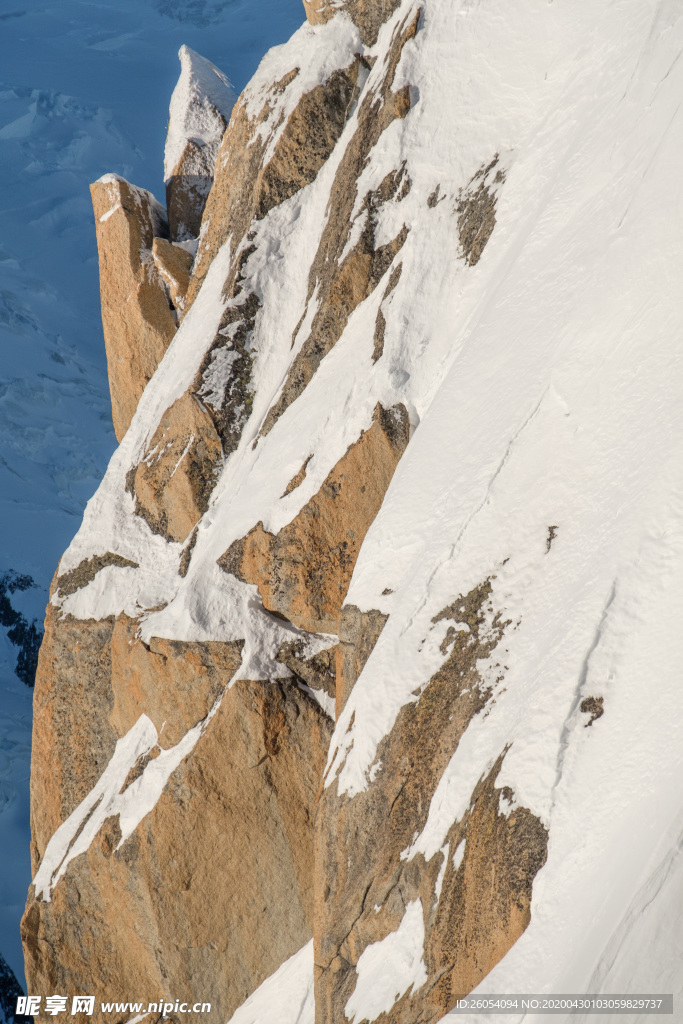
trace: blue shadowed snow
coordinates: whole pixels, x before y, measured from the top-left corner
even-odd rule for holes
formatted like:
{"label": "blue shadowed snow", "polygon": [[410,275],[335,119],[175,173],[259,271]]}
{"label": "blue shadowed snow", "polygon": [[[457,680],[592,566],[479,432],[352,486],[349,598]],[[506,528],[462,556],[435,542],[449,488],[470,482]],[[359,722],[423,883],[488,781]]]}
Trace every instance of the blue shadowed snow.
{"label": "blue shadowed snow", "polygon": [[[105,172],[116,172],[163,198],[163,153],[169,100],[179,72],[177,51],[184,42],[224,70],[239,93],[270,46],[285,41],[304,19],[301,0],[118,0],[57,0],[19,3],[0,13],[3,48],[0,88],[0,577],[10,569],[32,576],[36,586],[10,594],[12,606],[28,622],[42,618],[49,582],[60,556],[76,530],[85,502],[95,490],[114,447],[100,316],[96,245],[88,186]],[[14,674],[18,651],[0,625],[0,952],[23,983],[23,967],[18,925],[30,878],[28,791],[31,723],[31,690]]]}

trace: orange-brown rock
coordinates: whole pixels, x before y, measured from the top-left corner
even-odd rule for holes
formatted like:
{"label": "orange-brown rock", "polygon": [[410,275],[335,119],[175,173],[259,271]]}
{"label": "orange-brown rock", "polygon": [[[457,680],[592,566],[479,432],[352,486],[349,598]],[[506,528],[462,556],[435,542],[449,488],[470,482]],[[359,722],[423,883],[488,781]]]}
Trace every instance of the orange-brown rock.
{"label": "orange-brown rock", "polygon": [[216,156],[236,98],[230,82],[219,68],[184,44],[178,54],[181,66],[180,77],[171,99],[165,157],[166,196],[170,235],[172,241],[184,241],[196,237],[199,233],[203,211],[212,185]]}
{"label": "orange-brown rock", "polygon": [[381,25],[385,23],[400,4],[400,0],[340,0],[303,0],[307,18],[310,24],[316,25],[323,24],[331,19],[338,11],[342,10],[349,15],[360,30],[364,43],[369,46],[374,45]]}
{"label": "orange-brown rock", "polygon": [[364,612],[354,605],[346,604],[341,609],[338,625],[339,644],[336,649],[336,688],[335,692],[336,704],[336,718],[340,715],[352,690],[364,667],[389,617],[376,609]]}
{"label": "orange-brown rock", "polygon": [[111,648],[114,619],[85,622],[62,616],[53,605],[48,605],[45,621],[45,633],[40,652],[34,693],[31,780],[31,841],[33,873],[41,860],[48,840],[97,782],[112,755],[118,737],[108,717],[113,706]]}
{"label": "orange-brown rock", "polygon": [[114,428],[118,440],[123,437],[135,412],[140,398],[176,331],[176,323],[164,284],[155,266],[151,253],[154,237],[168,235],[164,211],[151,194],[113,175],[108,175],[91,185],[99,259],[102,321],[106,348]]}
{"label": "orange-brown rock", "polygon": [[188,288],[193,259],[191,254],[179,246],[174,244],[163,238],[157,237],[153,239],[152,253],[155,265],[163,282],[168,290],[170,299],[177,312],[180,320],[185,308],[185,298]]}
{"label": "orange-brown rock", "polygon": [[[267,434],[287,408],[305,389],[325,356],[339,340],[353,311],[374,291],[405,242],[408,232],[406,225],[388,242],[377,244],[376,231],[379,209],[387,203],[401,201],[409,192],[410,182],[401,166],[385,176],[377,188],[369,190],[363,198],[358,216],[364,218],[360,236],[351,249],[347,249],[353,225],[352,217],[358,195],[358,181],[384,131],[395,119],[405,117],[410,108],[410,91],[407,85],[394,92],[392,88],[403,48],[417,33],[419,14],[397,26],[386,61],[381,82],[375,89],[366,89],[358,109],[356,131],[346,147],[337,169],[326,219],[319,246],[309,271],[307,306],[314,301],[316,310],[309,333],[292,363],[282,391],[266,417],[261,433]],[[295,337],[305,319],[305,313],[295,332]]]}
{"label": "orange-brown rock", "polygon": [[186,392],[165,412],[141,462],[128,473],[127,486],[134,496],[136,513],[145,519],[154,532],[176,542],[184,542],[208,506],[208,502],[215,483],[215,475],[222,462],[221,444],[212,420],[204,408],[190,392]]}
{"label": "orange-brown rock", "polygon": [[320,489],[291,522],[276,535],[269,533],[260,522],[245,538],[234,543],[218,562],[222,568],[246,582],[257,585],[265,608],[285,617],[307,631],[335,633],[341,609],[362,542],[379,509],[398,462],[408,442],[409,428],[407,412],[401,405],[387,411],[378,405],[371,425],[349,449],[326,478]]}
{"label": "orange-brown rock", "polygon": [[[207,1021],[225,1022],[251,991],[309,939],[312,932],[313,816],[331,725],[317,704],[294,684],[242,681],[225,690],[240,661],[240,643],[181,643],[154,639],[148,647],[135,637],[136,623],[126,619],[83,623],[50,609],[36,686],[35,738],[32,783],[33,867],[37,869],[51,836],[99,780],[119,739],[144,712],[158,725],[160,747],[172,746],[190,726],[204,718],[218,695],[223,700],[195,747],[170,777],[158,802],[122,846],[118,816],[107,818],[87,852],[74,859],[56,885],[50,903],[35,899],[31,889],[22,928],[31,993],[89,992],[98,1000],[139,999],[145,1003],[195,997],[213,1005]],[[154,750],[125,782],[146,771]],[[118,1020],[97,1011],[91,1020]]]}
{"label": "orange-brown rock", "polygon": [[[272,209],[312,182],[330,154],[345,124],[360,65],[355,61],[350,67],[333,72],[328,81],[301,96],[285,123],[274,112],[283,105],[287,88],[291,88],[299,73],[296,67],[271,87],[258,114],[251,117],[245,98],[241,98],[235,106],[216,161],[215,178],[205,210],[207,229],[200,242],[187,302],[193,301],[215,255],[228,237],[232,236],[234,257],[224,290],[226,295],[232,295],[235,278],[241,267],[243,242],[254,219],[262,219]],[[274,151],[266,163],[264,157],[274,135]],[[270,130],[259,131],[267,121]]]}
{"label": "orange-brown rock", "polygon": [[[500,798],[513,795],[494,786],[506,753],[504,749],[492,770],[476,784],[466,814],[451,826],[442,850],[426,861],[422,853],[406,858],[405,852],[424,828],[435,789],[472,718],[483,711],[492,694],[480,675],[482,663],[495,657],[508,625],[493,610],[488,580],[434,617],[466,624],[467,630],[449,629],[441,647],[446,661],[423,689],[416,688],[417,701],[403,707],[391,731],[378,746],[373,785],[352,798],[338,792],[337,780],[322,792],[316,824],[316,902],[315,947],[317,1024],[335,1024],[345,1018],[344,1009],[356,985],[355,967],[364,949],[398,929],[408,903],[420,899],[425,928],[424,959],[428,980],[417,992],[409,991],[378,1021],[394,1024],[438,1021],[454,1004],[456,997],[470,991],[505,954],[529,924],[532,881],[546,859],[547,833],[541,822],[525,808],[517,807],[508,816],[499,807]],[[359,661],[367,660],[380,619],[364,621],[357,609],[349,628],[366,641]],[[341,656],[347,660],[359,657],[340,643]],[[440,891],[436,881],[443,868]],[[461,842],[459,859],[452,859]]]}
{"label": "orange-brown rock", "polygon": [[328,648],[311,655],[302,639],[283,643],[276,658],[290,670],[294,677],[298,679],[312,690],[318,700],[323,693],[334,700],[336,695],[336,657],[337,645]]}
{"label": "orange-brown rock", "polygon": [[[198,236],[201,226],[202,216],[213,181],[215,150],[204,145],[193,139],[189,139],[166,185],[166,195],[170,234],[174,240],[184,241]],[[216,111],[218,124],[225,130],[227,123]]]}
{"label": "orange-brown rock", "polygon": [[[190,492],[192,496],[182,500],[180,513],[173,512],[178,504],[174,494],[164,497],[164,488],[171,479],[169,470],[156,464],[150,469],[142,465],[136,470],[136,509],[158,533],[183,540],[199,516],[185,513],[192,505],[202,512],[214,481],[212,467],[217,464],[215,440],[218,436],[225,457],[236,449],[253,401],[251,380],[252,358],[246,345],[260,305],[257,295],[244,292],[242,268],[253,249],[247,237],[254,218],[263,218],[270,209],[286,200],[314,179],[343,130],[358,71],[357,62],[345,70],[335,71],[327,82],[302,96],[284,125],[276,118],[263,138],[257,133],[299,73],[297,68],[273,85],[257,118],[250,117],[244,100],[237,104],[222,143],[216,165],[216,176],[205,211],[207,226],[195,259],[187,293],[182,299],[181,313],[190,307],[218,250],[230,235],[233,240],[233,258],[224,283],[223,296],[234,299],[241,294],[240,304],[227,306],[214,340],[209,346],[195,381],[185,397],[187,410],[196,395],[214,427],[203,424],[195,437],[202,437],[201,472],[193,472],[187,487],[173,476],[172,490]],[[175,418],[175,426],[163,427],[164,445],[178,457],[189,434],[183,416]],[[228,347],[232,350],[230,372],[216,391],[214,368]],[[264,156],[273,134],[278,134],[273,153],[264,166]],[[179,513],[181,521],[168,525]],[[192,412],[190,419],[193,423],[199,413]],[[166,468],[171,464],[170,456],[165,459]],[[160,255],[164,247],[157,242]]]}

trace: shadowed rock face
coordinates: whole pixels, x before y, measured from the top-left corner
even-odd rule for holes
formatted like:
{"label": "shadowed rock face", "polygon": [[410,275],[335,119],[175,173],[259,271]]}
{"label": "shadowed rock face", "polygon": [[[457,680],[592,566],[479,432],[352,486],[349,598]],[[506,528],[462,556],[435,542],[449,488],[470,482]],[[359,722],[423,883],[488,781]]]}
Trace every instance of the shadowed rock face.
{"label": "shadowed rock face", "polygon": [[91,186],[99,257],[102,321],[106,347],[114,429],[119,442],[126,432],[144,389],[157,367],[176,331],[176,320],[163,282],[155,266],[151,253],[154,237],[168,237],[168,228],[164,210],[149,193],[109,174]]}
{"label": "shadowed rock face", "polygon": [[290,523],[276,535],[268,533],[260,522],[245,538],[236,541],[218,562],[221,567],[245,582],[257,585],[265,608],[280,614],[308,632],[336,633],[341,608],[363,540],[380,507],[398,461],[408,442],[409,425],[406,409],[401,405],[387,411],[378,405],[372,425],[347,452],[327,477],[319,491]]}
{"label": "shadowed rock face", "polygon": [[162,238],[153,238],[152,253],[155,265],[168,291],[170,300],[177,312],[180,319],[185,307],[185,297],[188,289],[193,259],[190,253]]}
{"label": "shadowed rock face", "polygon": [[[230,235],[234,240],[234,259],[223,290],[226,297],[232,295],[241,265],[240,259],[243,243],[253,219],[263,219],[269,211],[312,182],[330,154],[344,127],[357,78],[359,65],[356,60],[349,68],[333,72],[328,81],[301,96],[285,123],[271,116],[284,101],[286,92],[298,76],[300,69],[294,68],[279,81],[273,84],[258,115],[251,118],[244,98],[238,101],[223,139],[216,162],[215,177],[204,215],[207,227],[199,245],[187,303],[193,301],[217,252]],[[264,158],[275,135],[273,151],[266,163]],[[266,121],[269,125],[267,132],[259,131]]]}
{"label": "shadowed rock face", "polygon": [[217,66],[183,44],[178,54],[181,66],[180,78],[171,98],[165,157],[166,198],[170,236],[173,241],[181,242],[196,238],[199,233],[203,212],[213,181],[216,156],[236,98],[230,82]]}
{"label": "shadowed rock face", "polygon": [[[171,237],[175,240],[182,241],[197,237],[200,231],[202,216],[213,182],[215,151],[191,139],[187,143],[180,159],[166,185],[166,199]],[[227,126],[226,122],[217,112],[217,129],[221,135]]]}
{"label": "shadowed rock face", "polygon": [[[356,967],[364,949],[398,929],[408,904],[420,899],[425,930],[423,957],[428,981],[416,992],[409,991],[380,1020],[400,1024],[437,1020],[454,1005],[455,998],[470,991],[503,956],[529,924],[532,880],[546,859],[547,833],[540,821],[522,807],[507,815],[499,810],[500,797],[513,795],[494,787],[506,750],[473,791],[466,814],[451,827],[442,849],[427,862],[423,854],[405,855],[424,828],[435,789],[472,718],[484,712],[492,692],[480,675],[484,663],[501,657],[497,650],[510,623],[501,621],[491,605],[491,584],[487,581],[454,602],[433,620],[449,619],[467,625],[467,632],[450,628],[443,643],[444,664],[419,692],[418,701],[403,708],[390,734],[380,743],[374,763],[380,766],[369,789],[351,798],[339,792],[336,780],[322,792],[316,823],[316,1021],[320,1024],[342,1021],[357,980]],[[387,618],[346,608],[342,618],[345,633],[339,648],[345,691],[356,680]],[[456,868],[452,858],[462,841],[465,849]]]}
{"label": "shadowed rock face", "polygon": [[[174,1000],[179,992],[196,993],[212,1004],[211,1020],[224,1022],[253,989],[308,940],[312,934],[313,815],[332,722],[297,685],[242,681],[225,690],[240,661],[240,644],[189,644],[155,639],[147,647],[135,638],[137,623],[126,618],[86,624],[51,612],[48,616],[49,646],[45,647],[37,687],[33,778],[33,859],[35,872],[53,833],[92,788],[109,761],[116,742],[145,712],[158,728],[158,747],[131,769],[123,789],[150,768],[160,750],[170,748],[222,698],[222,702],[193,750],[172,774],[158,803],[121,847],[118,816],[107,818],[87,852],[73,860],[66,875],[57,882],[50,903],[35,899],[31,889],[22,928],[31,992],[86,991],[107,1000],[116,992],[131,992],[131,979],[140,1000]],[[71,738],[65,749],[56,738],[64,734]]]}

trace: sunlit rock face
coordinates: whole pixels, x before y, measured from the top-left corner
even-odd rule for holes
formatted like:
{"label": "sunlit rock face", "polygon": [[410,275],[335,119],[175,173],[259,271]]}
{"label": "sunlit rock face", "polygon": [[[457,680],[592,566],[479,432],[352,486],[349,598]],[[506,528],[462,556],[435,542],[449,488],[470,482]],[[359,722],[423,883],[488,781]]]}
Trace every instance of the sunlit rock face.
{"label": "sunlit rock face", "polygon": [[[167,207],[113,175],[93,185],[114,418],[121,443],[54,577],[37,675],[32,775],[33,880],[23,925],[29,987],[37,993],[87,988],[101,1001],[122,998],[134,976],[143,1006],[190,992],[211,1003],[210,1020],[243,1024],[434,1024],[470,991],[605,991],[626,977],[678,991],[682,981],[662,952],[676,930],[667,909],[677,886],[683,709],[676,667],[681,612],[680,433],[680,232],[670,209],[681,193],[674,128],[680,126],[682,20],[668,3],[539,5],[305,0],[307,20],[287,44],[269,52],[239,98],[216,67],[184,48],[167,141]],[[654,952],[642,958],[641,929]],[[646,806],[653,828],[639,827]]]}

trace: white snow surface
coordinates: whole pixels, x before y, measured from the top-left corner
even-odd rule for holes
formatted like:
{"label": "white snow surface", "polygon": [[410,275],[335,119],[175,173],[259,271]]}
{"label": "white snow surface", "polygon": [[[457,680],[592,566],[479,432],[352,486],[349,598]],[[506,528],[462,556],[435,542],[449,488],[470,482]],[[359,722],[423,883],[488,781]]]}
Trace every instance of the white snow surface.
{"label": "white snow surface", "polygon": [[[228,240],[152,381],[61,565],[62,573],[93,554],[114,551],[139,563],[140,569],[111,569],[63,603],[63,610],[84,618],[167,605],[143,619],[142,634],[189,640],[246,639],[242,678],[272,678],[283,670],[273,659],[286,625],[265,614],[255,591],[218,570],[216,559],[259,520],[274,533],[291,521],[370,421],[376,402],[407,405],[415,431],[359,556],[347,600],[389,614],[387,624],[336,725],[326,782],[353,798],[382,771],[376,751],[402,708],[440,667],[446,623],[432,620],[445,606],[490,578],[494,613],[511,622],[494,656],[479,668],[494,697],[470,726],[436,789],[425,828],[407,855],[434,856],[466,809],[476,783],[508,746],[499,779],[549,828],[548,861],[535,881],[531,926],[484,982],[485,991],[582,991],[650,977],[682,990],[683,972],[667,957],[648,974],[647,964],[676,934],[668,902],[679,890],[683,770],[683,530],[682,276],[683,7],[672,0],[557,0],[553,3],[455,0],[406,0],[379,35],[363,91],[377,89],[388,44],[398,24],[421,6],[420,30],[404,49],[394,88],[410,84],[413,108],[384,132],[363,172],[358,201],[405,161],[411,192],[380,210],[380,235],[392,238],[404,222],[411,229],[399,256],[403,275],[383,311],[386,321],[384,355],[372,364],[373,330],[385,282],[359,307],[306,390],[256,446],[252,445],[310,325],[317,298],[305,310],[307,273],[323,228],[334,172],[357,125],[357,107],[326,165],[311,185],[253,225],[255,250],[244,267],[245,289],[256,291],[262,303],[251,341],[256,395],[240,446],[228,459],[199,529],[188,575],[176,575],[181,546],[165,543],[135,517],[124,485],[127,469],[141,458],[163,412],[190,384],[221,319],[221,283],[232,242]],[[320,28],[305,27],[264,59],[244,101],[255,104],[267,84],[300,67],[281,103],[363,49],[342,15]],[[496,153],[507,178],[497,189],[496,227],[479,263],[472,268],[462,259],[457,228],[458,195]],[[579,705],[585,697],[603,697],[605,714],[590,727]],[[285,485],[312,453],[303,484],[284,498]],[[292,331],[306,313],[293,350]],[[441,202],[426,205],[438,184]]]}
{"label": "white snow surface", "polygon": [[164,158],[164,178],[169,179],[182,155],[188,141],[192,140],[209,149],[214,164],[224,129],[224,123],[228,122],[237,97],[233,87],[226,75],[212,63],[184,44],[179,51],[181,72],[170,101],[168,130]]}
{"label": "white snow surface", "polygon": [[422,903],[418,899],[406,905],[405,913],[397,930],[378,942],[368,945],[362,953],[356,966],[357,980],[355,988],[345,1007],[345,1016],[355,1024],[366,1020],[372,1022],[383,1013],[388,1013],[396,1002],[410,989],[415,994],[429,978],[423,961],[424,941],[424,928]]}
{"label": "white snow surface", "polygon": [[237,1010],[227,1024],[314,1024],[315,1014],[313,983],[314,956],[312,939],[304,947],[282,964],[280,968],[260,985]]}

